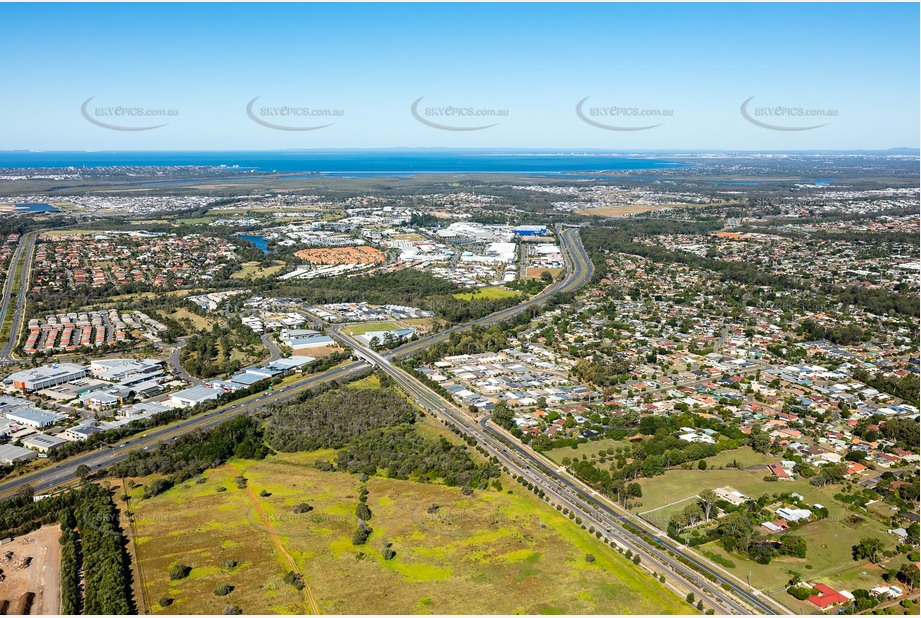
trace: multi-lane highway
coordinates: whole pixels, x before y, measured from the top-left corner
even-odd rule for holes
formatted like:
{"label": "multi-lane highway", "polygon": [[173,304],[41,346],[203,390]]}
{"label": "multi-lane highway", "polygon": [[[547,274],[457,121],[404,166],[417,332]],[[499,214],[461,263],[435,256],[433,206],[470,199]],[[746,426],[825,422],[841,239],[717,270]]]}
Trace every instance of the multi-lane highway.
{"label": "multi-lane highway", "polygon": [[[10,307],[14,295],[12,322],[8,340],[3,342],[3,346],[0,350],[0,362],[7,362],[11,359],[10,355],[16,344],[24,316],[26,295],[30,278],[32,260],[38,232],[29,232],[22,237],[11,259],[8,273],[3,290],[3,296],[0,302],[0,324],[4,324],[9,315]],[[18,282],[15,276],[17,269],[21,271]]]}
{"label": "multi-lane highway", "polygon": [[[208,412],[164,426],[105,448],[84,453],[21,476],[7,479],[0,484],[0,500],[10,497],[23,486],[30,485],[38,492],[47,492],[76,481],[76,467],[86,465],[95,472],[123,460],[133,451],[150,448],[169,439],[197,430],[210,428],[238,415],[248,413],[266,406],[290,400],[305,390],[329,381],[346,379],[368,368],[363,361],[354,361],[241,402],[235,402]],[[403,357],[447,338],[453,333],[476,324],[485,325],[502,321],[545,301],[552,295],[562,291],[573,291],[586,283],[594,270],[581,244],[577,230],[567,229],[560,232],[561,244],[568,267],[566,276],[550,286],[541,293],[520,304],[469,323],[458,325],[444,331],[418,339],[386,353],[387,358]]]}
{"label": "multi-lane highway", "polygon": [[[384,355],[364,347],[355,339],[337,330],[330,333],[342,344],[352,348],[362,358],[385,372],[421,406],[463,433],[476,439],[478,444],[504,464],[512,473],[524,478],[544,491],[551,501],[569,509],[581,518],[587,527],[593,527],[607,539],[641,556],[644,564],[652,570],[670,573],[671,578],[680,582],[682,590],[692,592],[718,613],[750,614],[755,613],[774,614],[786,612],[758,593],[749,590],[706,564],[684,548],[669,539],[658,536],[658,532],[627,518],[594,496],[594,491],[577,480],[559,474],[536,454],[513,439],[508,439],[484,417],[477,422],[466,413],[396,366]],[[640,534],[633,533],[627,526],[640,529]]]}

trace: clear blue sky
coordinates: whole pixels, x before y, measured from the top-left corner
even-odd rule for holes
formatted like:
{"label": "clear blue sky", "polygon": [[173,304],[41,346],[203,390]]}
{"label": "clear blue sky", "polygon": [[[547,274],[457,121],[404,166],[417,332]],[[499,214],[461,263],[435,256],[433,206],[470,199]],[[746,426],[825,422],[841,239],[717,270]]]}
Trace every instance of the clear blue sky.
{"label": "clear blue sky", "polygon": [[[509,147],[645,149],[872,149],[919,145],[919,6],[915,4],[826,4],[331,4],[91,4],[0,4],[0,85],[0,149],[233,149],[398,147]],[[305,132],[274,131],[247,118],[246,103],[259,95],[258,105],[341,109],[343,113],[330,128]],[[421,124],[409,113],[413,101],[425,95],[422,105],[508,109],[497,126],[479,131],[443,131]],[[674,110],[662,126],[642,132],[606,131],[578,119],[575,105],[587,96],[586,106],[618,106]],[[745,121],[739,106],[751,96],[752,105],[837,109],[824,128],[798,132],[768,130]],[[137,132],[112,131],[91,124],[80,113],[81,104],[93,96],[92,106],[138,106],[179,110],[179,115],[165,120],[117,119],[123,125],[170,123],[156,130]],[[652,124],[641,118],[598,119],[622,126]],[[817,123],[785,117],[776,123],[791,126]],[[323,119],[288,119],[287,124],[323,124]],[[488,124],[454,119],[452,124]]]}

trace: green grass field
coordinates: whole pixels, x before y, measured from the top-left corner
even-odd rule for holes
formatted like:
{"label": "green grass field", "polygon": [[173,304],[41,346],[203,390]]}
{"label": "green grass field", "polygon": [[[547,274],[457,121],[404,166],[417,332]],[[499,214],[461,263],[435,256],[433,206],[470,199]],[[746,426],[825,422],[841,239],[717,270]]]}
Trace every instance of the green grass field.
{"label": "green grass field", "polygon": [[367,322],[348,326],[343,329],[344,332],[351,335],[359,335],[374,331],[388,331],[397,330],[401,328],[400,326],[393,322]]}
{"label": "green grass field", "polygon": [[[851,587],[861,582],[854,580],[855,572],[876,568],[869,565],[859,565],[852,560],[851,547],[865,537],[881,538],[887,547],[894,547],[894,540],[886,532],[886,524],[866,515],[860,525],[850,525],[846,521],[853,513],[832,498],[842,487],[815,488],[806,480],[771,482],[763,481],[767,471],[761,466],[765,457],[746,448],[723,453],[709,460],[710,467],[706,470],[670,470],[664,475],[639,481],[643,489],[642,505],[633,510],[652,523],[664,529],[672,515],[686,507],[691,501],[681,501],[709,488],[731,486],[753,498],[766,494],[796,492],[803,496],[807,504],[822,504],[830,511],[827,519],[805,525],[792,533],[807,539],[807,557],[803,559],[786,557],[776,558],[768,565],[761,565],[738,555],[729,555],[715,542],[699,547],[700,551],[710,551],[731,559],[737,566],[729,570],[744,580],[751,571],[751,583],[792,608],[806,609],[810,605],[800,604],[783,590],[790,576],[788,571],[797,570],[805,579],[818,581],[832,586]],[[734,459],[754,469],[716,469],[718,465],[729,463]],[[878,585],[882,580],[876,577],[872,585]]]}
{"label": "green grass field", "polygon": [[462,300],[489,299],[499,299],[517,296],[519,292],[498,286],[487,286],[470,292],[453,294],[454,298]]}
{"label": "green grass field", "polygon": [[259,266],[259,262],[247,262],[242,265],[241,270],[235,272],[231,274],[231,279],[254,279],[273,276],[285,268],[286,263],[279,260],[274,260],[271,266],[263,268]]}
{"label": "green grass field", "polygon": [[[133,500],[140,564],[153,613],[221,613],[226,605],[237,605],[246,613],[309,613],[305,595],[281,581],[290,566],[273,541],[273,533],[303,573],[322,613],[408,614],[413,613],[630,613],[639,614],[694,613],[691,607],[645,573],[508,478],[503,478],[504,491],[479,491],[465,497],[459,488],[374,477],[368,483],[373,533],[365,546],[352,546],[359,478],[345,473],[321,472],[312,466],[318,457],[330,458],[331,452],[277,455],[260,462],[232,461],[230,467],[205,472],[203,484],[189,481],[154,498]],[[256,498],[264,516],[260,515],[245,490],[238,489],[232,478],[239,473],[247,477],[254,496],[264,491],[271,495]],[[170,583],[167,570],[176,562],[192,566],[190,578]],[[214,596],[213,590],[224,582],[235,588],[227,597]],[[308,514],[294,514],[292,506],[306,501],[315,508]],[[392,543],[397,556],[388,562],[381,556],[385,542]],[[164,610],[156,602],[167,595],[175,602]],[[227,560],[239,560],[241,565],[229,571],[221,566]],[[586,552],[597,556],[594,564],[585,562]],[[436,514],[427,512],[432,504],[440,505]]]}
{"label": "green grass field", "polygon": [[591,441],[580,444],[574,449],[570,447],[558,448],[543,452],[543,454],[558,464],[562,464],[562,459],[567,457],[572,460],[581,459],[584,454],[591,460],[597,458],[599,451],[604,450],[608,451],[620,447],[627,447],[630,443],[626,441],[617,441],[606,438]]}

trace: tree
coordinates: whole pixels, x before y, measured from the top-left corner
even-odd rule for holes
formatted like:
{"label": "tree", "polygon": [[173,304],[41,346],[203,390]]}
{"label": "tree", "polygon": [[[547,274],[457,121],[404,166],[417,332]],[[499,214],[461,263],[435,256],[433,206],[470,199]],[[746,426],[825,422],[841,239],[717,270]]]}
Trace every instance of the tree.
{"label": "tree", "polygon": [[82,464],[77,467],[75,471],[75,475],[79,478],[81,482],[85,482],[91,471],[89,467],[85,464]]}
{"label": "tree", "polygon": [[687,506],[682,512],[684,517],[687,522],[687,526],[690,527],[694,526],[704,515],[700,505],[695,503]]}
{"label": "tree", "polygon": [[884,545],[880,539],[872,538],[864,538],[856,545],[852,546],[852,556],[855,561],[866,560],[877,564],[882,554]]}
{"label": "tree", "polygon": [[772,440],[769,434],[763,432],[760,425],[753,425],[749,442],[752,449],[760,453],[765,454],[770,450]]}
{"label": "tree", "polygon": [[699,493],[699,504],[703,511],[706,521],[709,521],[711,512],[716,503],[719,498],[715,492],[711,489],[706,489]]}
{"label": "tree", "polygon": [[183,579],[188,576],[192,569],[191,567],[186,565],[181,564],[177,564],[170,568],[169,575],[171,581],[179,580]]}
{"label": "tree", "polygon": [[706,460],[702,459],[698,461],[698,469],[702,471],[707,469],[707,464]]}
{"label": "tree", "polygon": [[19,488],[16,493],[17,497],[25,501],[31,501],[35,495],[35,491],[32,485],[26,484]]}
{"label": "tree", "polygon": [[790,535],[786,535],[780,538],[780,547],[778,551],[780,554],[802,558],[806,558],[807,545],[805,539],[801,537]]}
{"label": "tree", "polygon": [[916,564],[906,563],[899,568],[897,575],[898,580],[906,585],[911,593],[919,584],[919,569]]}
{"label": "tree", "polygon": [[372,516],[372,512],[371,511],[365,502],[360,502],[356,508],[355,514],[357,518],[365,522],[370,520]]}

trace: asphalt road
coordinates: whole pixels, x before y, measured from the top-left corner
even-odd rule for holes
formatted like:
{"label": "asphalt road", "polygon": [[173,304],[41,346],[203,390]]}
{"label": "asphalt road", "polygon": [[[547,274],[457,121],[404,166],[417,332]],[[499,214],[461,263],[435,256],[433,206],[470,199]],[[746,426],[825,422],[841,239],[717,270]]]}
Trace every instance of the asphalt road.
{"label": "asphalt road", "polygon": [[[311,376],[243,402],[234,402],[206,413],[151,430],[142,436],[136,436],[107,448],[84,453],[24,475],[7,479],[0,483],[0,500],[8,498],[25,485],[31,485],[37,493],[46,493],[76,481],[77,466],[86,465],[94,472],[124,460],[133,451],[150,448],[169,439],[200,429],[208,429],[236,416],[254,411],[265,406],[290,400],[303,391],[328,381],[346,379],[368,368],[364,361],[354,361],[317,375]],[[450,334],[470,327],[475,324],[486,325],[505,320],[542,302],[557,292],[574,290],[586,283],[594,270],[578,236],[577,230],[569,229],[560,234],[565,259],[570,266],[566,276],[550,286],[540,294],[519,305],[411,342],[386,353],[387,359],[406,356],[447,338]]]}
{"label": "asphalt road", "polygon": [[[0,325],[6,319],[14,293],[15,297],[13,320],[9,338],[0,349],[0,361],[6,362],[11,360],[11,353],[16,344],[24,316],[27,287],[30,279],[32,260],[38,232],[29,232],[22,237],[18,246],[11,259],[8,275],[4,286],[2,302],[0,300]],[[21,260],[23,265],[18,289],[12,290],[16,271]]]}

